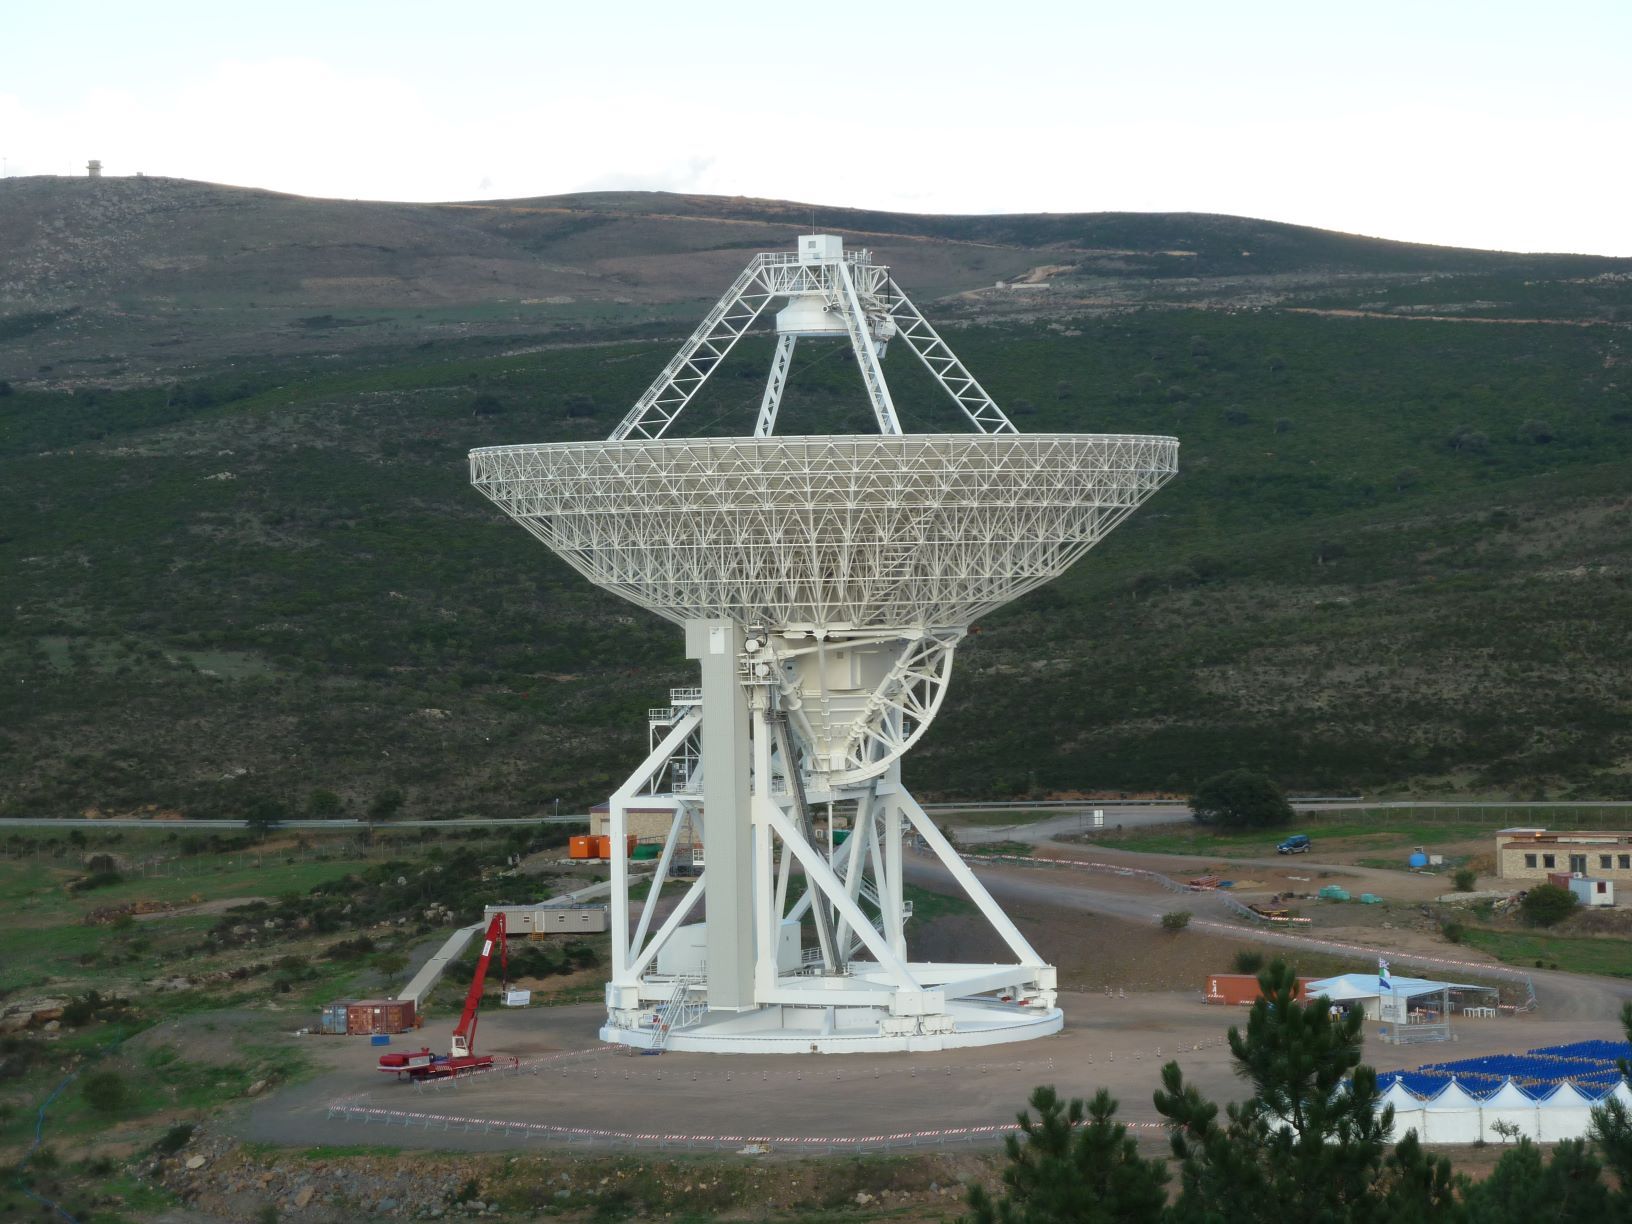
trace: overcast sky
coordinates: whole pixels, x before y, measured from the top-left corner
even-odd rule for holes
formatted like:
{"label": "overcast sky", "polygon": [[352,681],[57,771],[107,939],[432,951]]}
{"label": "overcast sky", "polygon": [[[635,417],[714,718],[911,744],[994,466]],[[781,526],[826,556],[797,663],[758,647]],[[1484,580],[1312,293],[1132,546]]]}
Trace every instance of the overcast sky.
{"label": "overcast sky", "polygon": [[1479,247],[1632,255],[1632,0],[1225,3],[915,3],[686,3],[280,0],[276,3],[58,0],[0,5],[0,156],[5,174],[80,174],[93,156],[114,176],[143,172],[329,196],[405,200],[504,198],[612,188],[716,193],[921,212],[1176,210],[1242,214],[1406,240]]}

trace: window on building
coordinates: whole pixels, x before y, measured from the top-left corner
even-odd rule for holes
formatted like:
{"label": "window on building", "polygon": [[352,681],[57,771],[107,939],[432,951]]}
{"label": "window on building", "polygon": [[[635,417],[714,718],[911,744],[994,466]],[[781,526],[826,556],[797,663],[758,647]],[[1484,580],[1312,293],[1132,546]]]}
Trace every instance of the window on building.
{"label": "window on building", "polygon": [[1607,854],[1599,855],[1599,869],[1609,869],[1612,865],[1612,856]]}
{"label": "window on building", "polygon": [[1554,854],[1547,854],[1543,856],[1543,866],[1546,868],[1554,868],[1556,863]]}
{"label": "window on building", "polygon": [[1569,856],[1569,870],[1573,873],[1579,873],[1584,874],[1587,869],[1587,855],[1583,854],[1573,854]]}
{"label": "window on building", "polygon": [[1620,854],[1618,858],[1619,869],[1624,870],[1632,870],[1632,854]]}
{"label": "window on building", "polygon": [[1537,855],[1532,853],[1528,853],[1524,856],[1525,862],[1526,868],[1535,868],[1537,865]]}

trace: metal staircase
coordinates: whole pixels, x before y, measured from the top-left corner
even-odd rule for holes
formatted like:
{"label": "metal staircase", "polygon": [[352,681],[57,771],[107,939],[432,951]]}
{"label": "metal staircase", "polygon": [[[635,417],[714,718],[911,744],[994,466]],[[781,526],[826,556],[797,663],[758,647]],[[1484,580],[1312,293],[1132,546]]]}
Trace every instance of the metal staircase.
{"label": "metal staircase", "polygon": [[669,1035],[676,1029],[689,1027],[697,1022],[707,1010],[706,1001],[690,998],[692,989],[702,985],[705,979],[703,973],[677,975],[669,999],[658,1007],[656,1033],[653,1044],[642,1052],[649,1054],[660,1054],[666,1047]]}

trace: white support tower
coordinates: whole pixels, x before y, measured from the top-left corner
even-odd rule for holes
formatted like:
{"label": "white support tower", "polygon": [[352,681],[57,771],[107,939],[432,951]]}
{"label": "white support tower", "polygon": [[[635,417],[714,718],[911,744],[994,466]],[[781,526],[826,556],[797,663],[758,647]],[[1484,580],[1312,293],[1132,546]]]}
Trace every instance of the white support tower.
{"label": "white support tower", "polygon": [[[603,1039],[636,1047],[741,1052],[932,1050],[1024,1040],[1059,1030],[1055,976],[901,784],[900,762],[940,709],[956,649],[973,619],[1060,575],[1175,473],[1178,442],[1161,436],[1020,434],[880,265],[828,235],[807,235],[793,254],[759,254],[606,442],[484,448],[471,453],[472,483],[590,580],[682,626],[702,681],[650,715],[651,752],[610,801],[612,969]],[[848,340],[879,427],[878,435],[773,437],[797,340]],[[1009,955],[1002,963],[931,963],[911,958],[903,871],[908,840],[941,864],[990,924]],[[715,367],[772,301],[780,300],[776,351],[752,438],[671,438],[663,436]],[[903,435],[882,369],[886,343],[897,336],[910,346],[979,432],[967,435]],[[633,807],[674,811],[653,887],[638,901],[630,892],[625,813]],[[702,828],[704,870],[687,884],[670,883],[683,827]]]}

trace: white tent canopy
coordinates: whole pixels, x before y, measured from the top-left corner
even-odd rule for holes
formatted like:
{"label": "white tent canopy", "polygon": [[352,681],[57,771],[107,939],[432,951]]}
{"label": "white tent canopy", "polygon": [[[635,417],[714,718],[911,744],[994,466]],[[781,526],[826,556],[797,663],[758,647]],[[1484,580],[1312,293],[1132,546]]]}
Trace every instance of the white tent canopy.
{"label": "white tent canopy", "polygon": [[1516,1136],[1495,1130],[1497,1124],[1517,1127],[1517,1134],[1546,1142],[1585,1136],[1589,1131],[1593,1108],[1612,1096],[1632,1105],[1632,1089],[1623,1081],[1599,1097],[1566,1082],[1544,1094],[1533,1096],[1510,1079],[1488,1095],[1474,1095],[1453,1078],[1435,1095],[1426,1099],[1418,1098],[1397,1081],[1378,1095],[1376,1106],[1379,1113],[1391,1105],[1395,1110],[1393,1138],[1396,1142],[1413,1129],[1424,1143],[1510,1142]]}
{"label": "white tent canopy", "polygon": [[1305,989],[1305,998],[1325,997],[1334,1002],[1344,1002],[1381,997],[1386,994],[1406,998],[1449,990],[1470,990],[1493,991],[1495,987],[1403,977],[1391,977],[1386,988],[1376,973],[1348,973],[1310,982]]}

